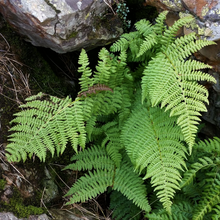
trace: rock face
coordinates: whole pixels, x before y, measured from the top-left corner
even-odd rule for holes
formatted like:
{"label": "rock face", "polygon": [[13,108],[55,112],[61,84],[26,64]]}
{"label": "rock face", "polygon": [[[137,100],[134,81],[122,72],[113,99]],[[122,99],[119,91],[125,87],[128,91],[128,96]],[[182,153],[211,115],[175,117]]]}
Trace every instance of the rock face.
{"label": "rock face", "polygon": [[17,32],[26,37],[26,40],[31,42],[34,45],[49,48],[59,53],[63,53],[71,51],[78,50],[82,48],[89,49],[107,44],[119,37],[123,33],[122,24],[117,16],[108,12],[109,7],[104,0],[25,0],[0,0],[0,13],[2,13],[5,19],[11,26],[15,28]]}

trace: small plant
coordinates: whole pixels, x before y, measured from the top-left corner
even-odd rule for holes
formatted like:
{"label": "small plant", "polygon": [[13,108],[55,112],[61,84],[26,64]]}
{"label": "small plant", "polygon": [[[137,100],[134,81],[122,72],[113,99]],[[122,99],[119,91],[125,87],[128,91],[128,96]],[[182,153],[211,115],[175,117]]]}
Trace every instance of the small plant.
{"label": "small plant", "polygon": [[[6,148],[8,161],[15,161],[25,160],[34,155],[44,161],[48,152],[59,155],[63,153],[69,142],[76,153],[72,156],[70,164],[64,168],[86,172],[73,185],[67,194],[70,198],[68,204],[83,202],[109,190],[111,194],[110,208],[114,209],[115,217],[120,214],[122,219],[139,219],[141,210],[148,219],[218,219],[220,211],[220,160],[219,153],[220,139],[196,143],[196,139],[201,112],[205,112],[208,101],[208,90],[198,82],[204,80],[215,83],[215,79],[203,71],[212,67],[198,61],[189,59],[192,54],[204,47],[216,43],[204,40],[197,40],[194,33],[176,39],[176,34],[179,28],[192,21],[192,17],[188,16],[181,19],[168,28],[164,25],[167,12],[163,12],[157,17],[155,25],[151,25],[149,21],[141,20],[135,24],[136,31],[122,35],[120,39],[111,46],[111,52],[104,48],[99,53],[98,64],[94,73],[89,66],[89,60],[85,50],[80,53],[78,71],[82,74],[80,81],[81,90],[74,101],[70,98],[62,99],[40,93],[27,99],[27,103],[20,107],[24,110],[16,114],[16,118],[11,122],[16,124],[10,130],[14,132],[9,138],[9,143]],[[126,207],[132,207],[132,216],[127,214]]]}
{"label": "small plant", "polygon": [[117,8],[116,11],[117,14],[122,21],[125,29],[129,29],[131,26],[131,21],[129,20],[127,20],[127,16],[130,11],[125,2],[123,1],[119,2],[116,5]]}

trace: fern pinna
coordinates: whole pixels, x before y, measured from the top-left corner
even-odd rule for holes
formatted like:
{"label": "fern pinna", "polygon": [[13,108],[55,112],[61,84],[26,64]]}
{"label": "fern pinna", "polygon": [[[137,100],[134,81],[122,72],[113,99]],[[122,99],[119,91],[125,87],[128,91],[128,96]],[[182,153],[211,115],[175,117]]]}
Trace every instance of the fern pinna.
{"label": "fern pinna", "polygon": [[[136,215],[141,216],[139,211],[143,211],[149,219],[201,219],[208,216],[217,216],[219,212],[219,159],[206,155],[218,155],[215,143],[219,143],[219,139],[194,146],[200,114],[206,110],[205,106],[208,102],[208,90],[197,82],[204,80],[215,82],[214,78],[203,71],[211,66],[189,59],[192,54],[205,46],[215,43],[203,40],[197,40],[194,33],[176,39],[176,33],[179,28],[192,20],[190,16],[181,19],[168,29],[164,24],[167,12],[163,12],[157,17],[155,25],[151,25],[149,21],[141,20],[135,24],[136,31],[122,35],[120,39],[111,46],[111,52],[104,48],[99,53],[96,70],[92,71],[89,66],[89,60],[85,50],[81,51],[78,70],[81,75],[79,82],[81,89],[74,101],[70,98],[62,99],[42,94],[30,97],[11,123],[15,123],[6,150],[6,154],[9,161],[17,161],[24,160],[35,155],[44,162],[48,151],[59,156],[65,150],[67,143],[71,144],[76,153],[72,158],[72,163],[65,168],[85,172],[71,188],[67,194],[70,198],[68,204],[83,202],[104,192],[108,189],[112,192],[112,201],[121,194],[121,200],[130,206],[132,202]],[[200,150],[200,146],[208,149],[199,158],[193,153]],[[155,195],[161,206],[156,202],[152,202],[152,208],[149,204],[150,197]],[[130,215],[121,212],[121,219],[128,219]],[[113,201],[111,208],[118,212]],[[190,200],[194,195],[196,204]],[[205,166],[209,172],[204,175]],[[192,166],[188,167],[189,162]]]}

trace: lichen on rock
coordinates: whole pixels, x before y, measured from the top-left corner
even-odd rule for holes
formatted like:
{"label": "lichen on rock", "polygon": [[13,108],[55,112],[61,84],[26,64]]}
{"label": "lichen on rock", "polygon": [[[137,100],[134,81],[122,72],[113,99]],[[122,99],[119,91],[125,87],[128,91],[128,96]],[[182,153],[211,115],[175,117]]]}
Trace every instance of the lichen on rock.
{"label": "lichen on rock", "polygon": [[[109,6],[104,1],[88,0],[20,0],[16,1],[12,0],[0,0],[0,11],[8,23],[13,27],[30,42],[34,45],[49,48],[59,53],[64,53],[82,49],[80,48],[91,49],[97,46],[103,46],[110,41],[112,42],[116,39],[123,33],[122,24],[117,16],[113,14],[109,17],[108,12]],[[99,30],[95,29],[94,28],[97,16],[103,18],[107,17],[108,21],[108,25],[101,23]],[[96,30],[95,35],[90,34],[90,30]],[[113,21],[118,18],[118,23]],[[90,37],[94,36],[94,39]]]}

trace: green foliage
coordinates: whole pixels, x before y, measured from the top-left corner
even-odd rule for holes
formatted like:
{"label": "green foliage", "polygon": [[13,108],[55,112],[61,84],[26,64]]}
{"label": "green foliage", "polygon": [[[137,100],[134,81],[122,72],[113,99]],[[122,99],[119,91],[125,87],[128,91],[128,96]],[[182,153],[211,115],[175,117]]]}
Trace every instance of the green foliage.
{"label": "green foliage", "polygon": [[[193,185],[200,186],[200,190],[199,199],[196,206],[193,211],[193,220],[198,220],[203,219],[206,213],[213,211],[219,213],[220,193],[220,172],[219,174],[220,159],[219,155],[220,139],[216,138],[213,140],[206,141],[204,142],[200,142],[195,146],[194,161],[192,159],[191,165],[188,171],[184,173],[184,177],[181,186],[183,187],[188,185]],[[185,191],[190,197],[190,191],[185,187]],[[197,178],[199,179],[196,182],[195,179]],[[217,215],[214,212],[213,215]],[[211,218],[214,219],[216,218]]]}
{"label": "green foliage", "polygon": [[116,220],[122,220],[120,219],[128,220],[132,219],[133,220],[139,220],[141,215],[141,209],[138,207],[119,192],[117,191],[112,191],[110,199],[111,197],[110,209],[114,210],[113,211],[112,218]]}
{"label": "green foliage", "polygon": [[185,165],[184,159],[186,150],[184,145],[180,142],[183,138],[180,128],[175,123],[175,118],[169,118],[169,114],[165,112],[158,107],[152,108],[149,106],[138,105],[140,106],[136,106],[128,120],[125,123],[125,125],[122,131],[122,140],[129,156],[136,170],[140,170],[140,174],[146,167],[146,174],[144,179],[151,178],[151,182],[157,192],[158,197],[166,209],[170,211],[171,204],[171,200],[174,196],[176,189],[180,189],[178,184],[181,180],[181,176],[179,172]]}
{"label": "green foliage", "polygon": [[51,96],[47,99],[43,101],[36,99],[43,98],[44,94],[39,94],[27,99],[28,103],[19,106],[24,110],[14,115],[18,116],[11,123],[18,123],[11,130],[16,132],[11,135],[10,138],[11,143],[7,146],[8,158],[9,161],[20,161],[22,158],[24,162],[29,154],[30,158],[34,154],[39,157],[40,160],[45,161],[46,151],[49,150],[53,156],[56,148],[57,154],[61,154],[65,149],[67,142],[70,141],[76,152],[78,144],[83,148],[85,147],[85,142],[86,138],[82,112],[82,107],[81,102],[73,102],[69,97],[63,100]]}
{"label": "green foliage", "polygon": [[[202,71],[211,66],[190,59],[191,54],[206,46],[215,43],[203,40],[197,40],[194,33],[176,39],[178,29],[191,21],[192,17],[184,17],[168,28],[164,24],[167,12],[163,12],[157,17],[155,25],[151,25],[149,21],[143,20],[136,23],[136,31],[125,34],[111,47],[111,52],[104,48],[100,51],[98,63],[94,72],[89,67],[89,59],[84,49],[81,53],[79,59],[79,71],[82,75],[80,79],[81,90],[74,101],[69,98],[63,99],[42,94],[30,97],[25,105],[21,106],[23,111],[16,114],[16,118],[11,122],[15,123],[6,150],[8,161],[19,161],[35,155],[44,161],[48,150],[53,156],[56,150],[58,155],[63,153],[69,141],[76,153],[72,158],[72,163],[65,168],[85,172],[73,185],[67,194],[70,198],[68,204],[85,201],[95,197],[109,189],[112,191],[111,200],[111,208],[115,210],[114,217],[119,212],[116,206],[123,207],[124,202],[129,205],[121,212],[120,219],[127,219],[131,217],[126,213],[127,207],[135,207],[132,216],[137,219],[141,210],[150,219],[202,219],[211,218],[216,219],[219,213],[220,176],[218,172],[219,162],[219,139],[195,143],[201,112],[205,112],[208,101],[208,90],[198,82],[204,80],[215,82],[213,77]],[[156,196],[158,201],[150,206],[149,198]]]}
{"label": "green foliage", "polygon": [[102,193],[109,187],[120,192],[130,200],[133,200],[134,204],[135,204],[145,211],[149,211],[150,209],[146,195],[146,189],[141,178],[137,173],[133,172],[132,168],[133,166],[128,158],[125,156],[121,163],[121,167],[117,168],[114,162],[108,155],[104,148],[98,147],[93,147],[92,149],[87,149],[72,157],[72,160],[77,160],[75,163],[68,166],[64,169],[83,170],[88,170],[88,176],[87,174],[79,179],[73,186],[69,191],[66,196],[73,195],[68,203],[69,204],[81,201],[85,201]]}
{"label": "green foliage", "polygon": [[122,2],[118,2],[116,5],[117,9],[116,12],[119,17],[122,21],[123,25],[125,29],[130,28],[131,25],[131,21],[129,20],[127,20],[127,14],[130,12],[128,7],[127,7],[125,2],[122,0]]}
{"label": "green foliage", "polygon": [[6,180],[4,179],[0,179],[0,191],[4,189],[6,182]]}

